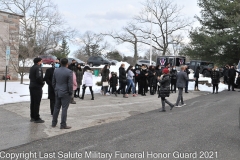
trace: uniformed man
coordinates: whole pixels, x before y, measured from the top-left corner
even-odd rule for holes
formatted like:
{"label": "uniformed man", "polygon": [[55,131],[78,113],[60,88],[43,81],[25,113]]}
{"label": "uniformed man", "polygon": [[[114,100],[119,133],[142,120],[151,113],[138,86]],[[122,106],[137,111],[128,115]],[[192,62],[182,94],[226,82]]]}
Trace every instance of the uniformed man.
{"label": "uniformed man", "polygon": [[34,60],[34,64],[30,69],[29,75],[30,83],[29,89],[30,91],[30,112],[31,122],[40,123],[44,123],[44,120],[41,119],[39,113],[40,105],[42,97],[42,87],[44,86],[43,75],[42,66],[41,68],[42,63],[42,59],[40,58],[35,58]]}

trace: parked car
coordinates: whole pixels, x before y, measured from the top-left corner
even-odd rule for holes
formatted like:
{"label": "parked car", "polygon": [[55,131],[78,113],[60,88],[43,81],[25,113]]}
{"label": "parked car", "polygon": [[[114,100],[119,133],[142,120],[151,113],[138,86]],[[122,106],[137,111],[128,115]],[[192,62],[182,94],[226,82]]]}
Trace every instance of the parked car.
{"label": "parked car", "polygon": [[85,62],[82,61],[82,60],[75,58],[68,58],[68,64],[71,64],[73,59],[77,61],[76,62],[82,66],[85,66]]}
{"label": "parked car", "polygon": [[87,63],[90,67],[94,66],[105,65],[106,64],[111,65],[111,63],[108,59],[103,56],[91,56],[87,61]]}
{"label": "parked car", "polygon": [[111,63],[111,65],[115,65],[120,61],[109,59],[108,59]]}
{"label": "parked car", "polygon": [[205,61],[197,60],[191,60],[188,66],[189,66],[189,69],[192,69],[195,73],[197,66],[200,66],[200,74],[203,74],[204,77],[209,77],[211,76],[211,72],[214,67],[214,63]]}
{"label": "parked car", "polygon": [[50,64],[54,62],[56,62],[54,61],[58,58],[56,56],[50,55],[39,55],[41,56],[37,56],[42,59],[42,63],[45,64]]}
{"label": "parked car", "polygon": [[[140,65],[144,64],[148,66],[150,65],[150,60],[142,59],[140,60],[139,61],[138,59],[137,64]],[[156,66],[156,62],[152,61],[151,64],[151,65]]]}

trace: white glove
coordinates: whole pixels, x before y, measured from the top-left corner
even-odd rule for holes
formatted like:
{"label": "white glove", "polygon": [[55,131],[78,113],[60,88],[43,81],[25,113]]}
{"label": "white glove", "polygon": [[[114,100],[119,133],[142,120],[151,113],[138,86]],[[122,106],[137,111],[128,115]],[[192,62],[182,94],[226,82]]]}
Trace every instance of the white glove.
{"label": "white glove", "polygon": [[160,86],[160,83],[158,81],[157,85]]}

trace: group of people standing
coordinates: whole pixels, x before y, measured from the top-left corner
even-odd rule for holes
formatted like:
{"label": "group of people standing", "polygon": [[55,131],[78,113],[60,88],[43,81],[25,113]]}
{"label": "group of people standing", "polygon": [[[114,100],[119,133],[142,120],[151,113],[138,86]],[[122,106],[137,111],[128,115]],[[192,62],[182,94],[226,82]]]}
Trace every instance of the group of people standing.
{"label": "group of people standing", "polygon": [[[70,103],[75,104],[74,97],[78,97],[84,100],[84,96],[86,87],[89,87],[90,91],[92,95],[92,101],[94,98],[92,88],[93,84],[92,71],[88,65],[82,70],[81,66],[74,61],[73,59],[72,64],[68,65],[68,59],[64,58],[60,60],[62,61],[57,60],[53,63],[51,68],[47,69],[44,77],[43,78],[42,63],[42,58],[34,58],[34,65],[30,69],[29,75],[30,83],[29,87],[30,93],[30,112],[31,122],[40,123],[44,123],[44,120],[41,119],[39,113],[40,104],[42,97],[42,89],[46,81],[48,85],[48,97],[50,100],[50,110],[53,117],[52,122],[52,127],[56,127],[58,121],[58,117],[61,107],[62,109],[62,114],[61,118],[60,129],[70,129],[71,127],[66,124],[67,115],[67,111]],[[81,97],[79,96],[80,92],[81,84],[83,89]]]}
{"label": "group of people standing", "polygon": [[[159,92],[160,87],[158,82],[159,76],[160,78],[163,73],[163,69],[160,65],[154,66],[148,66],[144,64],[140,66],[136,64],[134,69],[134,67],[130,65],[126,70],[125,65],[124,63],[120,66],[119,70],[119,74],[112,72],[110,74],[109,66],[107,65],[103,68],[101,72],[102,80],[101,79],[102,87],[102,94],[105,95],[110,95],[109,93],[115,94],[116,95],[122,93],[124,98],[128,98],[128,94],[132,92],[132,96],[135,97],[138,95],[146,96],[146,93],[150,92],[150,95],[154,95]],[[169,70],[171,89],[170,87],[171,92],[175,92],[176,94],[177,74],[177,70],[175,66],[170,67],[170,66],[169,62],[164,66]],[[185,93],[188,93],[188,79],[186,82]],[[186,71],[187,77],[190,73],[187,67],[186,66],[184,71],[185,73]],[[117,90],[117,86],[119,87]],[[119,84],[118,82],[119,79]],[[138,86],[138,91],[137,89]]]}
{"label": "group of people standing", "polygon": [[[41,119],[39,113],[40,104],[42,96],[42,88],[46,82],[48,85],[48,97],[50,100],[50,110],[53,117],[52,123],[52,127],[56,126],[59,113],[62,107],[61,125],[60,128],[65,129],[72,128],[66,124],[67,113],[68,107],[70,103],[75,104],[74,98],[79,98],[83,100],[84,98],[86,88],[89,87],[92,96],[91,100],[94,100],[94,94],[92,89],[93,83],[93,72],[89,66],[85,66],[82,70],[80,63],[78,65],[74,59],[70,65],[68,63],[68,59],[64,58],[61,61],[57,60],[52,64],[52,68],[47,69],[44,77],[43,78],[42,63],[42,58],[34,58],[34,64],[30,69],[29,80],[30,78],[30,84],[29,88],[31,101],[30,106],[30,112],[31,122],[40,123],[44,123],[44,120]],[[181,107],[185,105],[183,98],[183,91],[185,88],[185,93],[188,93],[188,89],[189,73],[188,66],[183,65],[178,73],[175,66],[170,67],[168,62],[163,69],[161,66],[150,66],[149,68],[145,65],[135,65],[135,67],[129,66],[126,71],[124,62],[119,69],[119,73],[113,72],[110,73],[110,65],[105,65],[101,72],[102,94],[106,96],[109,91],[116,95],[122,93],[124,98],[128,98],[128,93],[132,92],[132,96],[136,97],[138,92],[139,95],[146,96],[147,91],[150,91],[150,95],[158,94],[158,98],[161,98],[162,104],[162,108],[161,112],[165,112],[165,102],[170,106],[170,111],[174,107]],[[218,68],[215,67],[211,73],[213,88],[213,93],[218,93],[218,85],[220,81],[220,74]],[[229,91],[231,85],[234,92],[234,83],[236,74],[236,70],[232,67],[223,75],[228,77],[223,80],[229,84]],[[176,88],[178,88],[178,97],[175,104],[170,103],[166,98],[170,96],[170,92],[176,92]],[[199,92],[198,85],[199,72],[200,68],[199,66],[195,72],[194,76],[195,82],[195,90]],[[82,96],[80,97],[80,89],[82,85]],[[138,91],[136,90],[136,86],[138,86]]]}

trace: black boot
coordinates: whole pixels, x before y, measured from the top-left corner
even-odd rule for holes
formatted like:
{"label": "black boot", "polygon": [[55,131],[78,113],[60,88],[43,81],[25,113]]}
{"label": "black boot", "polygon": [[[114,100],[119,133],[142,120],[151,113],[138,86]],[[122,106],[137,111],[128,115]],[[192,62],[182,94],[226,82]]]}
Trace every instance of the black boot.
{"label": "black boot", "polygon": [[93,91],[91,91],[92,99],[90,100],[94,100],[94,96]]}
{"label": "black boot", "polygon": [[80,88],[77,88],[78,94],[77,92],[77,97],[79,97],[80,92]]}
{"label": "black boot", "polygon": [[174,106],[172,103],[170,103],[166,98],[165,101],[170,107],[170,109],[171,111]]}
{"label": "black boot", "polygon": [[160,100],[162,101],[162,110],[159,111],[161,112],[166,112],[165,107],[165,101],[164,100]]}
{"label": "black boot", "polygon": [[76,95],[77,91],[76,89],[74,92],[74,97],[77,98],[77,93]]}

